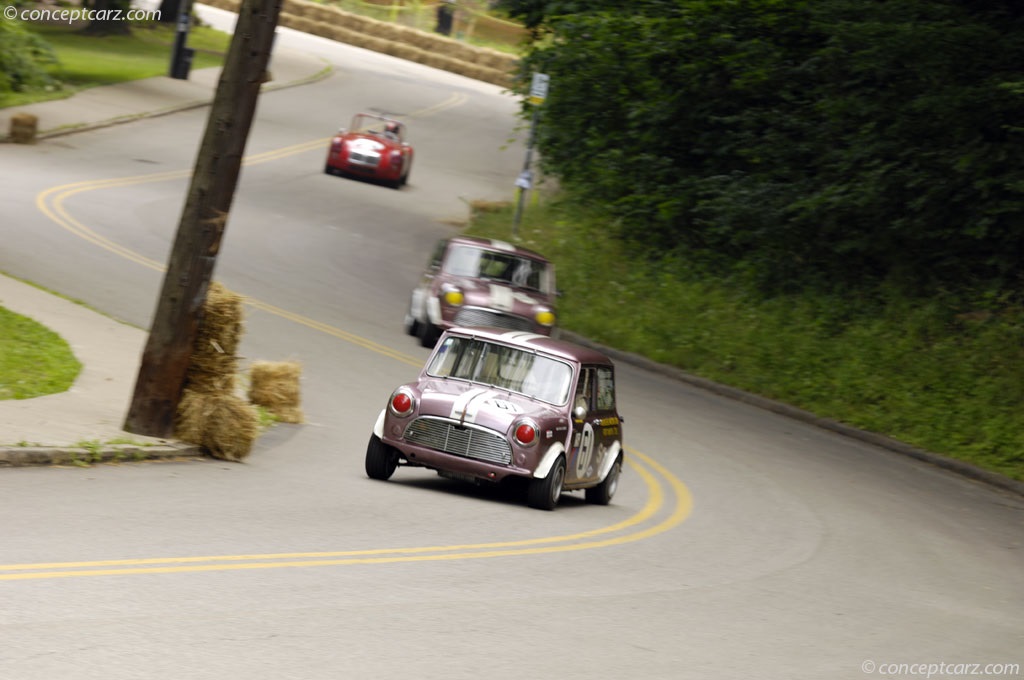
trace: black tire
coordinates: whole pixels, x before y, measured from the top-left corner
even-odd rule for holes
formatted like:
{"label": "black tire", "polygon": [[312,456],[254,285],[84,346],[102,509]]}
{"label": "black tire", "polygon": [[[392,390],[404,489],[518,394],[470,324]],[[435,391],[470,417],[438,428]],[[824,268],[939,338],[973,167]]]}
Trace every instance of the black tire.
{"label": "black tire", "polygon": [[365,471],[369,478],[384,481],[389,479],[397,468],[398,462],[398,454],[393,448],[385,444],[374,433],[368,442],[365,460]]}
{"label": "black tire", "polygon": [[585,499],[588,503],[600,505],[608,505],[611,501],[617,489],[619,481],[623,459],[621,452],[603,481],[598,485],[585,490]]}
{"label": "black tire", "polygon": [[421,345],[426,348],[433,348],[436,344],[440,336],[440,330],[428,319],[418,324],[417,334]]}
{"label": "black tire", "polygon": [[404,323],[406,333],[411,336],[418,337],[419,329],[420,325],[417,319],[410,313],[407,320],[405,324]]}
{"label": "black tire", "polygon": [[324,173],[328,175],[335,175],[336,171],[328,164],[325,165]]}
{"label": "black tire", "polygon": [[530,507],[543,510],[553,510],[557,506],[563,487],[565,475],[566,464],[563,456],[559,456],[546,477],[542,479],[531,479],[527,491],[527,502]]}

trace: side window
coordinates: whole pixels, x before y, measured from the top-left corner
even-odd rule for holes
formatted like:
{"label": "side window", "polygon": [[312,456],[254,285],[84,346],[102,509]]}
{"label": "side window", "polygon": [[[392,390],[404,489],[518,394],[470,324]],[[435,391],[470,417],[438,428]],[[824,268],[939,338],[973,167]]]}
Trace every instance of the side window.
{"label": "side window", "polygon": [[607,367],[600,367],[596,369],[596,387],[597,395],[596,397],[597,409],[603,411],[610,411],[615,409],[614,375],[612,369]]}
{"label": "side window", "polygon": [[591,368],[581,368],[580,376],[577,385],[573,406],[574,409],[581,405],[589,412],[594,408],[593,395],[594,370]]}
{"label": "side window", "polygon": [[428,266],[435,269],[440,268],[446,248],[448,244],[448,240],[441,240],[437,245],[430,259]]}

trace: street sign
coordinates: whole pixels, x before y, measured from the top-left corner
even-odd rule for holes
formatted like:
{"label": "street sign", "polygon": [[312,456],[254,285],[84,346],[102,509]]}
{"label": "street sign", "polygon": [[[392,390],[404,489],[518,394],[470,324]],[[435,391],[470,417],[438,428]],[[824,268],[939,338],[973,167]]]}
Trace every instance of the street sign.
{"label": "street sign", "polygon": [[535,73],[532,78],[530,91],[529,102],[534,105],[541,105],[547,96],[549,81],[549,76],[542,73]]}

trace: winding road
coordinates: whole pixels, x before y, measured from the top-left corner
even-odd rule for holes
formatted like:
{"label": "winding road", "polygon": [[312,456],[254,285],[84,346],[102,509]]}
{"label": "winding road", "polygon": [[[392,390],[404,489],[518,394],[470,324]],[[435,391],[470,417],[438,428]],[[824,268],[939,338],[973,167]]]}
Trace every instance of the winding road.
{"label": "winding road", "polygon": [[[454,233],[470,199],[509,200],[524,154],[516,100],[494,86],[282,29],[278,45],[313,52],[335,67],[323,82],[263,94],[215,277],[249,299],[242,352],[247,358],[301,360],[306,424],[273,427],[243,465],[209,460],[84,468],[29,468],[0,470],[0,678],[11,680],[557,679],[737,679],[820,680],[915,676],[914,664],[948,664],[930,677],[1024,677],[1024,500],[913,460],[714,395],[627,364],[617,366],[629,464],[612,506],[590,506],[574,493],[553,513],[530,510],[514,492],[461,485],[421,470],[401,470],[385,484],[363,474],[363,456],[374,418],[394,386],[411,378],[427,355],[401,328],[408,296],[436,238]],[[207,112],[202,109],[52,139],[34,146],[5,146],[0,154],[6,196],[0,208],[0,270],[70,296],[132,324],[148,328]],[[328,136],[354,112],[365,109],[402,116],[417,154],[408,187],[400,191],[322,174]]]}

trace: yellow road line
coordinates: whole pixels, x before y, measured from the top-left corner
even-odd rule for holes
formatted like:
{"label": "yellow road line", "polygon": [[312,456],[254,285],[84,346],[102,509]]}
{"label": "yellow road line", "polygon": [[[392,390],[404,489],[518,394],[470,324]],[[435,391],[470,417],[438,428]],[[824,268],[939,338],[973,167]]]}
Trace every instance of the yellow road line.
{"label": "yellow road line", "polygon": [[[579,533],[516,541],[412,548],[393,548],[327,552],[193,557],[6,565],[0,565],[0,571],[17,571],[0,575],[0,581],[53,579],[75,577],[247,570],[259,569],[458,560],[559,553],[607,547],[638,541],[666,531],[682,522],[692,509],[692,499],[684,484],[664,468],[642,453],[630,450],[631,453],[656,469],[676,494],[677,501],[670,516],[645,530],[593,541],[582,540],[630,528],[647,520],[664,505],[664,494],[655,476],[640,465],[631,462],[631,467],[641,476],[649,492],[648,501],[640,511],[619,523]],[[91,569],[87,567],[108,567],[101,569]]]}

